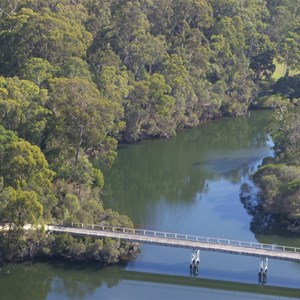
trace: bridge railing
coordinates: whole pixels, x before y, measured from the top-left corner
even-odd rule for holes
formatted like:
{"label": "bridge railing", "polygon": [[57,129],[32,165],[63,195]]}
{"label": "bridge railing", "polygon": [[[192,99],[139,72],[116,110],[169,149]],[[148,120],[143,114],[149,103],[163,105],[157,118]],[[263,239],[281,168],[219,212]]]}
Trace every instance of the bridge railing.
{"label": "bridge railing", "polygon": [[156,231],[145,229],[140,229],[120,227],[103,225],[91,224],[87,224],[71,222],[69,223],[63,223],[58,226],[65,227],[71,227],[81,229],[87,229],[91,230],[117,232],[127,234],[157,237],[170,239],[185,240],[206,243],[224,245],[229,245],[233,246],[250,248],[255,249],[261,249],[280,252],[291,252],[300,253],[300,248],[289,246],[285,246],[272,244],[268,244],[253,242],[233,240],[221,238],[207,237],[192,235],[188,235],[179,233],[175,233]]}

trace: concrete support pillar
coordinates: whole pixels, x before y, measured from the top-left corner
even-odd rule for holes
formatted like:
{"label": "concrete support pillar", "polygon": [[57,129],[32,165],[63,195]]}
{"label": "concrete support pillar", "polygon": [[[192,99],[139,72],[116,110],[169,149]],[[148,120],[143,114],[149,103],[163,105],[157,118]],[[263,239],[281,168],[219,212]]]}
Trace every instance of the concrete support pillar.
{"label": "concrete support pillar", "polygon": [[190,275],[196,276],[198,275],[200,260],[200,250],[192,250],[190,261]]}
{"label": "concrete support pillar", "polygon": [[258,274],[259,278],[259,283],[261,284],[265,284],[267,281],[268,263],[268,258],[266,257],[261,257],[260,260],[259,270]]}

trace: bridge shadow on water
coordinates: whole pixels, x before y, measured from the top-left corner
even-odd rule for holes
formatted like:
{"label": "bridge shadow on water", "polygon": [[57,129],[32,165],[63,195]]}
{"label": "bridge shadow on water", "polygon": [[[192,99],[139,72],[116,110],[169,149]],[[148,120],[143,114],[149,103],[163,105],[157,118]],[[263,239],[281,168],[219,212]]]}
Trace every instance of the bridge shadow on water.
{"label": "bridge shadow on water", "polygon": [[[186,263],[169,264],[166,266],[151,260],[151,262],[139,262],[138,271],[135,269],[134,264],[121,271],[121,277],[125,280],[135,280],[145,282],[168,284],[206,288],[236,292],[277,296],[288,297],[300,299],[300,289],[289,287],[279,286],[281,278],[275,278],[272,273],[272,281],[276,281],[276,286],[268,284],[268,275],[265,277],[257,272],[255,276],[255,268],[253,271],[253,277],[256,281],[256,283],[249,283],[249,271],[241,271],[241,272],[226,270],[221,270],[217,271],[209,268],[203,268],[200,263],[199,267],[196,273],[191,272],[188,264]],[[183,270],[186,269],[186,275],[182,275],[178,270]],[[299,282],[293,282],[292,286],[297,286]],[[160,269],[164,274],[156,272]],[[228,280],[224,280],[224,278],[228,278]]]}
{"label": "bridge shadow on water", "polygon": [[[261,294],[279,297],[279,296],[299,299],[300,289],[255,284],[243,283],[211,279],[207,278],[216,274],[209,274],[209,270],[199,268],[199,273],[197,277],[189,276],[189,266],[186,264],[186,276],[178,275],[158,274],[154,272],[148,272],[133,271],[125,269],[126,265],[118,266],[110,266],[106,267],[98,263],[86,262],[76,263],[60,261],[53,261],[46,263],[31,263],[15,265],[8,265],[2,268],[0,276],[0,299],[11,300],[21,299],[24,300],[39,300],[46,299],[48,295],[65,295],[69,299],[88,299],[99,289],[116,287],[125,281],[136,283],[150,283],[162,285],[171,285],[175,287],[187,287],[204,288],[222,291],[226,291],[234,294],[241,293],[241,300],[244,293],[252,294],[256,295]],[[176,269],[178,265],[169,267]],[[9,269],[10,275],[6,274]]]}
{"label": "bridge shadow on water", "polygon": [[228,281],[216,280],[204,278],[199,277],[200,271],[198,276],[190,276],[166,275],[154,273],[148,273],[132,271],[128,271],[122,270],[121,272],[123,280],[130,280],[147,282],[163,284],[169,284],[183,286],[189,286],[194,287],[214,289],[227,291],[235,293],[237,292],[275,296],[290,297],[298,299],[300,294],[300,289],[295,289],[283,287],[271,286],[264,285],[260,284],[256,284],[240,283]]}

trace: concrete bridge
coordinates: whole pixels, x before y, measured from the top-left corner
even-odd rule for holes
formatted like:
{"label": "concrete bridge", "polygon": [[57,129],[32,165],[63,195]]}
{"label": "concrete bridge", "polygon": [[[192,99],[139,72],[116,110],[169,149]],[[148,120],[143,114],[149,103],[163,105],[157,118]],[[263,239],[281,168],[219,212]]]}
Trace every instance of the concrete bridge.
{"label": "concrete bridge", "polygon": [[66,233],[81,236],[88,236],[92,237],[121,239],[131,242],[143,243],[164,246],[185,248],[192,250],[190,265],[190,274],[195,276],[198,275],[198,269],[200,261],[200,251],[210,251],[249,256],[260,257],[260,263],[258,277],[259,283],[264,285],[267,281],[268,263],[268,258],[289,261],[300,262],[300,248],[295,247],[260,243],[254,242],[241,241],[217,238],[182,234],[141,229],[97,225],[93,224],[71,223],[65,223],[61,225],[54,225],[46,226],[49,235],[51,232],[58,233]]}
{"label": "concrete bridge", "polygon": [[97,237],[102,238],[111,238],[120,239],[132,242],[151,244],[164,246],[177,247],[195,250],[213,251],[234,254],[252,256],[290,261],[300,262],[300,248],[285,246],[243,241],[239,241],[220,238],[206,237],[176,233],[165,232],[142,229],[136,229],[128,228],[76,223],[64,223],[66,224],[59,225],[47,226],[47,231],[58,233],[68,233],[73,235]]}

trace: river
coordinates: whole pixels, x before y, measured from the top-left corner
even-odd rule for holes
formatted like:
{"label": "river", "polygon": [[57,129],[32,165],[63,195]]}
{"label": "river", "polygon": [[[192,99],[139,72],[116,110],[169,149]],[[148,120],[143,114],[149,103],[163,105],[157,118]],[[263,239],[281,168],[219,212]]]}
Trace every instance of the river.
{"label": "river", "polygon": [[[271,114],[267,111],[253,111],[248,117],[224,119],[204,124],[198,128],[181,131],[176,137],[166,140],[157,140],[119,147],[117,160],[111,169],[105,171],[105,207],[114,209],[131,217],[136,227],[154,230],[224,238],[233,240],[254,241],[300,246],[300,239],[286,237],[257,235],[250,230],[251,217],[247,212],[240,200],[239,192],[242,183],[251,183],[251,175],[261,163],[263,158],[272,154],[271,142],[267,134],[267,125]],[[0,299],[34,299],[193,299],[283,299],[300,298],[300,269],[300,264],[274,260],[269,260],[268,280],[266,286],[258,285],[259,258],[201,251],[199,273],[196,278],[189,276],[190,250],[147,245],[141,245],[141,254],[123,266],[104,267],[90,263],[73,264],[57,262],[14,265],[9,265],[0,271]]]}

